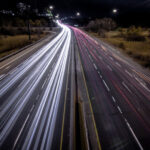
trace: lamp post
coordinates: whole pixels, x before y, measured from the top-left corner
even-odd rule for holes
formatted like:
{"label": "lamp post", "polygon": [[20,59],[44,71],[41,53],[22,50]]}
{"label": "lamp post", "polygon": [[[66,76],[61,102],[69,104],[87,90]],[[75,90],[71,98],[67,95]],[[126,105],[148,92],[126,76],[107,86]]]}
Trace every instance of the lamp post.
{"label": "lamp post", "polygon": [[49,23],[50,29],[52,25],[53,15],[54,6],[52,5],[50,5],[47,9],[47,14],[49,17]]}
{"label": "lamp post", "polygon": [[78,12],[77,11],[76,16],[80,16],[80,13]]}
{"label": "lamp post", "polygon": [[49,6],[50,10],[53,10],[55,8],[52,6],[53,5]]}
{"label": "lamp post", "polygon": [[112,10],[113,14],[117,14],[118,12],[118,10],[116,9],[114,9]]}

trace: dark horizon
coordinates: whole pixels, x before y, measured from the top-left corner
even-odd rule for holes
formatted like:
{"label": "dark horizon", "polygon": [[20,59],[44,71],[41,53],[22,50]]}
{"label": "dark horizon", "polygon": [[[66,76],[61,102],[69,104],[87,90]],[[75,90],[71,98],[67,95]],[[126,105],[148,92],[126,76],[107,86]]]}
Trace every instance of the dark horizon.
{"label": "dark horizon", "polygon": [[[116,0],[118,1],[113,2],[113,0],[107,0],[99,2],[98,0],[81,0],[83,1],[75,0],[71,0],[67,1],[63,0],[62,1],[54,0],[48,1],[50,0],[21,0],[23,1],[18,0],[14,0],[10,1],[6,0],[1,4],[0,9],[14,9],[17,3],[22,2],[26,3],[31,5],[32,8],[37,9],[41,12],[45,10],[48,6],[53,5],[54,7],[53,11],[56,15],[57,13],[61,16],[59,17],[66,17],[75,16],[76,12],[80,12],[81,14],[80,19],[93,19],[98,18],[109,17],[114,18],[117,22],[119,24],[123,26],[133,25],[150,26],[150,22],[148,18],[150,15],[150,0],[131,0],[122,1]],[[114,15],[112,11],[115,7],[118,11],[118,13]]]}

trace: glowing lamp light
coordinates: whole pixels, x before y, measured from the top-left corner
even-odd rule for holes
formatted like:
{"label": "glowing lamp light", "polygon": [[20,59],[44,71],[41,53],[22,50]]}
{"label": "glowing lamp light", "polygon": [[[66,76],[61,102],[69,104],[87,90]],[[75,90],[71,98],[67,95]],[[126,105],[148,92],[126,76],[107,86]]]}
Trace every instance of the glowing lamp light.
{"label": "glowing lamp light", "polygon": [[52,5],[49,7],[52,11],[54,7]]}
{"label": "glowing lamp light", "polygon": [[119,11],[117,9],[113,9],[113,13],[115,14]]}
{"label": "glowing lamp light", "polygon": [[80,16],[80,13],[78,12],[75,14],[78,16]]}

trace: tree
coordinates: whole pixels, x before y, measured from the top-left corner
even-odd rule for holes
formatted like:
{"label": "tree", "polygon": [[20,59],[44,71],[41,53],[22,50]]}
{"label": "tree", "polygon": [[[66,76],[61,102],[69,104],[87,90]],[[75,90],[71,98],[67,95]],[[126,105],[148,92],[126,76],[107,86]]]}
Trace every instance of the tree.
{"label": "tree", "polygon": [[17,4],[17,8],[19,13],[19,15],[24,15],[24,13],[27,9],[27,5],[24,3],[21,2]]}
{"label": "tree", "polygon": [[36,21],[35,19],[35,26],[40,27],[41,25],[41,21],[37,19]]}
{"label": "tree", "polygon": [[117,26],[115,21],[110,18],[104,18],[102,19],[97,19],[93,21],[89,21],[91,22],[87,25],[87,29],[88,29],[94,32],[99,32],[100,30],[104,30],[109,31],[115,29]]}
{"label": "tree", "polygon": [[14,19],[13,25],[19,27],[24,27],[25,25],[25,24],[24,20],[17,17]]}
{"label": "tree", "polygon": [[19,15],[24,16],[27,20],[27,26],[28,30],[29,40],[31,40],[31,35],[30,26],[29,17],[30,9],[30,5],[25,5],[27,4],[21,2],[17,4],[18,12],[19,10]]}
{"label": "tree", "polygon": [[29,19],[29,24],[34,27],[35,25],[35,24],[32,19]]}

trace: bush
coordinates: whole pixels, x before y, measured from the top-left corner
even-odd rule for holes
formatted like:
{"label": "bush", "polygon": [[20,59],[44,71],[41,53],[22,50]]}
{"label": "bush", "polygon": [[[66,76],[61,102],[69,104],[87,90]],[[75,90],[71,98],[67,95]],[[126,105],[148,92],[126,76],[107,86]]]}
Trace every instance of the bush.
{"label": "bush", "polygon": [[94,21],[90,21],[90,22],[87,26],[87,30],[94,32],[98,32],[98,25],[96,25]]}
{"label": "bush", "polygon": [[0,34],[3,35],[11,35],[11,36],[24,34],[28,34],[28,32],[27,28],[23,27],[25,28],[19,27],[1,27],[0,30]]}
{"label": "bush", "polygon": [[129,41],[146,41],[146,39],[143,35],[137,34],[133,33],[135,34],[129,34],[126,36],[126,40]]}
{"label": "bush", "polygon": [[118,46],[120,46],[118,47],[125,50],[126,48],[124,43],[122,42],[120,42]]}
{"label": "bush", "polygon": [[98,35],[103,38],[106,38],[106,31],[102,29],[99,29],[98,31]]}
{"label": "bush", "polygon": [[42,26],[48,26],[48,22],[44,19],[41,19],[41,22]]}
{"label": "bush", "polygon": [[150,38],[150,28],[148,31],[148,38]]}
{"label": "bush", "polygon": [[13,22],[13,26],[18,27],[24,27],[25,25],[25,21],[24,20],[19,18],[15,18]]}
{"label": "bush", "polygon": [[137,28],[134,26],[129,27],[128,29],[118,28],[119,33],[120,31],[119,37],[123,37],[124,38],[128,41],[145,41],[146,39],[146,37],[141,33],[143,33],[143,29],[141,27],[137,27]]}
{"label": "bush", "polygon": [[18,34],[28,34],[28,32],[27,28],[23,27],[25,28],[18,27],[17,30],[18,30]]}
{"label": "bush", "polygon": [[17,34],[18,32],[12,28],[10,27],[1,27],[0,30],[0,34],[3,35],[11,35],[12,36]]}
{"label": "bush", "polygon": [[29,22],[32,27],[36,26],[35,25],[35,22],[33,22],[30,18]]}
{"label": "bush", "polygon": [[35,25],[36,27],[40,27],[41,25],[41,21],[39,20],[35,20]]}
{"label": "bush", "polygon": [[107,31],[114,30],[116,27],[117,26],[115,21],[110,18],[104,18],[102,19],[97,19],[94,21],[90,21],[86,28],[86,30],[92,31],[93,32],[97,32],[98,34],[99,30],[106,30]]}
{"label": "bush", "polygon": [[136,28],[135,26],[132,26],[128,28],[127,32],[125,37],[127,41],[145,41],[146,40],[145,36],[142,35],[142,28],[140,27]]}
{"label": "bush", "polygon": [[123,28],[119,28],[117,29],[119,32],[118,37],[120,37],[123,38],[121,37],[126,38],[127,30],[128,29]]}
{"label": "bush", "polygon": [[26,44],[28,44],[29,40],[28,42],[28,37],[25,35],[19,35],[12,37],[13,36],[9,36],[6,38],[1,39],[0,44],[1,42],[0,52],[8,51],[16,48],[19,48],[25,45]]}
{"label": "bush", "polygon": [[131,51],[127,51],[127,54],[131,56],[133,55],[133,52]]}

